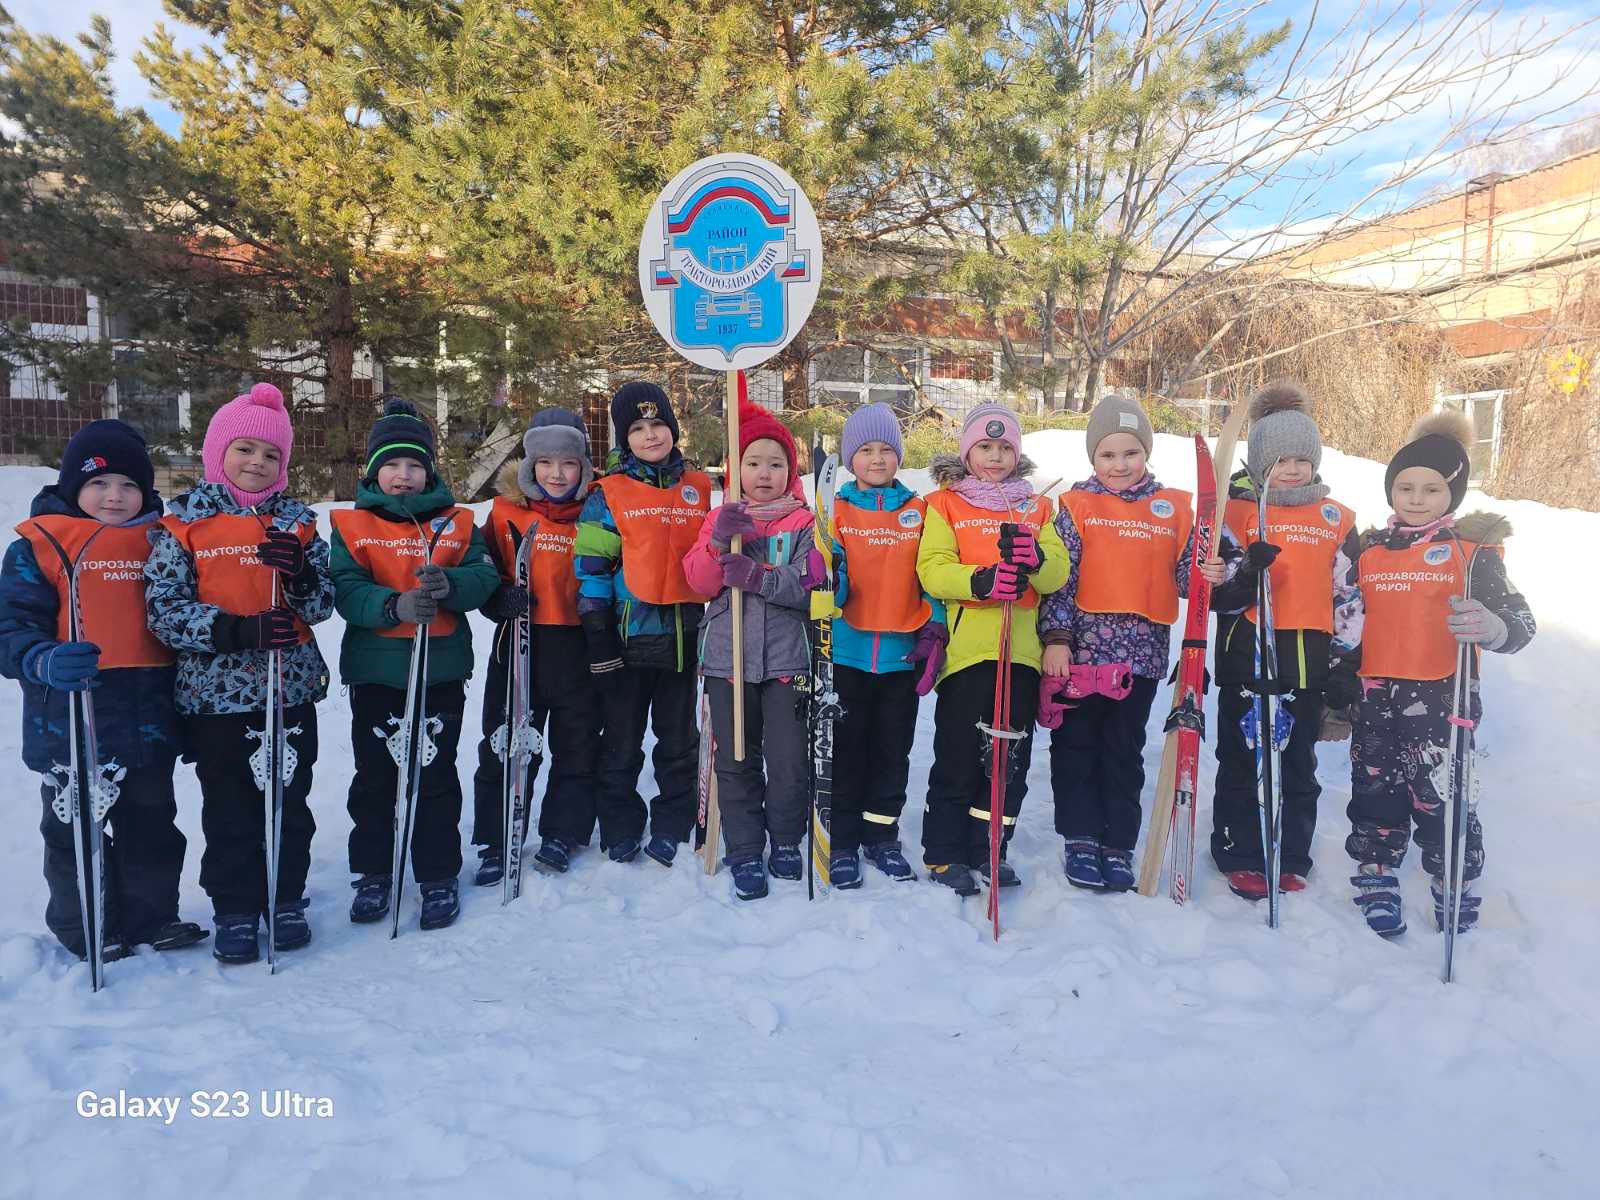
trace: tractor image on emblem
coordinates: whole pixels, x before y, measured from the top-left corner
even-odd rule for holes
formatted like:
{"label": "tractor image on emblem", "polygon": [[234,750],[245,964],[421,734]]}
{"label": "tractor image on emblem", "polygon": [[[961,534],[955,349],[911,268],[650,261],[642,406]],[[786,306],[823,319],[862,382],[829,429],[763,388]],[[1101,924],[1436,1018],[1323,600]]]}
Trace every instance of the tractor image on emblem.
{"label": "tractor image on emblem", "polygon": [[[752,291],[721,294],[706,292],[697,297],[695,304],[694,326],[697,331],[706,332],[711,321],[727,317],[748,318],[747,324],[750,329],[760,329],[762,306],[760,297]],[[728,273],[740,271],[747,265],[748,253],[745,245],[726,246],[707,246],[707,254],[713,271]]]}

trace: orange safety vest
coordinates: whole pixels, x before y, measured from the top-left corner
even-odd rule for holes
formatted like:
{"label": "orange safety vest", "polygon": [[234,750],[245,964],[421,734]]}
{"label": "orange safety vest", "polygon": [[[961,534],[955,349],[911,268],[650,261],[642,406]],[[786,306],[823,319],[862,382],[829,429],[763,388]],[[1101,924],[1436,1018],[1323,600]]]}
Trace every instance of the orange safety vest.
{"label": "orange safety vest", "polygon": [[[421,533],[412,522],[388,520],[372,509],[346,509],[330,513],[331,520],[352,559],[380,585],[402,593],[417,587],[416,569],[428,560],[427,543],[437,534],[430,561],[445,569],[459,565],[469,548],[473,529],[472,514],[468,510],[454,508],[436,515],[423,524]],[[441,608],[428,627],[430,636],[446,636],[457,628],[460,617]],[[412,638],[416,625],[403,622],[398,625],[375,630],[381,637]]]}
{"label": "orange safety vest", "polygon": [[[1453,541],[1416,543],[1402,550],[1370,545],[1358,559],[1358,579],[1365,609],[1360,676],[1415,680],[1439,680],[1452,676],[1455,670],[1459,645],[1448,629],[1449,597],[1462,594],[1467,562],[1476,548],[1474,543],[1463,541],[1458,551]],[[1487,546],[1487,550],[1500,553],[1500,546]]]}
{"label": "orange safety vest", "polygon": [[658,605],[703,602],[689,586],[683,570],[683,559],[693,546],[710,507],[710,477],[700,471],[686,471],[676,485],[663,489],[623,474],[608,475],[599,480],[623,545],[621,557],[624,582],[630,593],[648,603]]}
{"label": "orange safety vest", "polygon": [[[1053,516],[1053,507],[1048,498],[1041,496],[1030,497],[1021,513],[1005,513],[977,507],[953,491],[942,489],[927,500],[927,504],[942,516],[955,535],[960,561],[980,569],[1000,562],[999,529],[1003,523],[1028,524],[1037,533]],[[1039,603],[1039,595],[1030,584],[1016,603],[1024,608],[1036,608]],[[985,607],[999,605],[999,600],[958,601],[967,607]]]}
{"label": "orange safety vest", "polygon": [[[1281,549],[1269,570],[1274,623],[1278,630],[1316,630],[1333,633],[1333,572],[1336,555],[1355,525],[1354,512],[1331,499],[1313,503],[1288,507],[1269,505],[1267,512],[1268,540]],[[1258,531],[1259,513],[1255,500],[1230,498],[1225,509],[1225,523],[1242,548],[1261,538]],[[1254,605],[1245,614],[1253,622],[1257,619]]]}
{"label": "orange safety vest", "polygon": [[1079,560],[1076,604],[1082,611],[1098,613],[1135,613],[1157,624],[1170,625],[1177,620],[1179,596],[1174,567],[1188,540],[1193,522],[1191,493],[1164,487],[1142,499],[1129,501],[1113,495],[1081,490],[1070,491],[1063,497],[1084,547]]}
{"label": "orange safety vest", "polygon": [[865,632],[911,632],[921,627],[931,616],[931,606],[924,596],[915,566],[928,504],[920,498],[913,498],[894,512],[862,508],[845,501],[835,507],[835,534],[845,553],[850,585],[843,612],[849,626]]}
{"label": "orange safety vest", "polygon": [[[160,521],[181,544],[195,566],[198,601],[244,617],[271,609],[275,572],[261,564],[255,551],[264,540],[267,523],[251,514],[215,514],[189,523],[170,513]],[[296,613],[293,619],[298,645],[311,641],[311,630]],[[308,546],[317,533],[313,524],[298,524],[294,530],[303,544]]]}
{"label": "orange safety vest", "polygon": [[150,632],[146,619],[143,568],[150,552],[149,523],[132,526],[106,526],[95,520],[58,514],[32,518],[15,528],[30,544],[44,579],[54,587],[59,599],[56,636],[59,641],[70,641],[70,583],[67,570],[49,539],[53,538],[76,564],[82,623],[81,638],[100,647],[99,665],[102,669],[169,666],[176,655]]}
{"label": "orange safety vest", "polygon": [[486,539],[493,545],[502,578],[508,583],[514,583],[514,567],[517,549],[512,534],[521,539],[536,520],[539,526],[530,560],[530,592],[533,599],[529,617],[533,624],[571,626],[579,624],[577,605],[578,583],[573,561],[576,536],[576,521],[557,521],[507,497],[496,497],[484,526]]}

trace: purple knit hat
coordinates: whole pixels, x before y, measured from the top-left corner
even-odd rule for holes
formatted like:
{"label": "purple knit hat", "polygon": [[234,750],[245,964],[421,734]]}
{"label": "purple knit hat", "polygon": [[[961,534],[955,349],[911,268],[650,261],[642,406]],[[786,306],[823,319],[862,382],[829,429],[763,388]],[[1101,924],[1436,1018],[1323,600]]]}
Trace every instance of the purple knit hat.
{"label": "purple knit hat", "polygon": [[847,419],[842,431],[840,455],[841,463],[848,470],[855,452],[868,442],[882,442],[890,446],[898,459],[904,459],[904,454],[901,433],[893,409],[885,403],[872,403],[856,409]]}
{"label": "purple knit hat", "polygon": [[[204,438],[202,456],[206,482],[222,483],[241,505],[252,506],[284,490],[287,485],[287,472],[293,444],[293,430],[281,390],[269,383],[257,383],[246,393],[221,406],[211,419]],[[224,458],[230,443],[241,438],[252,438],[268,442],[278,448],[281,455],[279,477],[273,485],[260,492],[243,491],[229,481],[223,471]]]}
{"label": "purple knit hat", "polygon": [[997,404],[983,404],[972,409],[965,418],[959,440],[959,456],[964,464],[971,449],[979,442],[985,440],[999,440],[1008,443],[1020,459],[1021,453],[1021,430],[1019,418],[1013,410]]}

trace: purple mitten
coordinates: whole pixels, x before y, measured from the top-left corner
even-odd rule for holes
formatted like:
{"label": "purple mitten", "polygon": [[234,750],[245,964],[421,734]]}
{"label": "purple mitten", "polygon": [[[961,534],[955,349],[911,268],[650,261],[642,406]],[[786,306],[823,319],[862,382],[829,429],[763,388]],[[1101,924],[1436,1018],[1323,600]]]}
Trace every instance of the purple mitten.
{"label": "purple mitten", "polygon": [[723,572],[723,581],[725,586],[759,594],[763,593],[763,585],[768,572],[764,565],[742,554],[730,553],[720,554],[719,559]]}
{"label": "purple mitten", "polygon": [[746,502],[740,501],[726,504],[719,508],[712,519],[712,527],[709,541],[720,550],[727,550],[736,536],[748,537],[757,533],[757,526],[748,513]]}
{"label": "purple mitten", "polygon": [[934,686],[945,662],[948,631],[941,621],[930,620],[922,625],[916,633],[912,650],[905,657],[906,661],[914,665],[921,664],[921,669],[915,688],[917,696],[925,696]]}
{"label": "purple mitten", "polygon": [[806,552],[804,560],[805,568],[801,586],[808,591],[823,587],[827,582],[827,568],[821,552],[813,544]]}

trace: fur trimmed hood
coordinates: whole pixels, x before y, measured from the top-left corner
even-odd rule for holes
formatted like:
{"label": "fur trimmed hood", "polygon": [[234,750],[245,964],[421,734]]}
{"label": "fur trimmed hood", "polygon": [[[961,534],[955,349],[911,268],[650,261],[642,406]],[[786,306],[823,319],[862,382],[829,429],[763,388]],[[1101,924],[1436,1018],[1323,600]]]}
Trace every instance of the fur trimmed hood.
{"label": "fur trimmed hood", "polygon": [[[952,453],[942,453],[935,456],[930,463],[929,468],[930,475],[936,485],[943,487],[949,487],[969,476],[970,472],[963,459]],[[1038,466],[1025,454],[1019,454],[1016,475],[1025,478],[1037,472]]]}
{"label": "fur trimmed hood", "polygon": [[1510,520],[1502,515],[1479,510],[1462,516],[1455,523],[1455,530],[1462,539],[1482,545],[1502,545],[1513,532]]}

